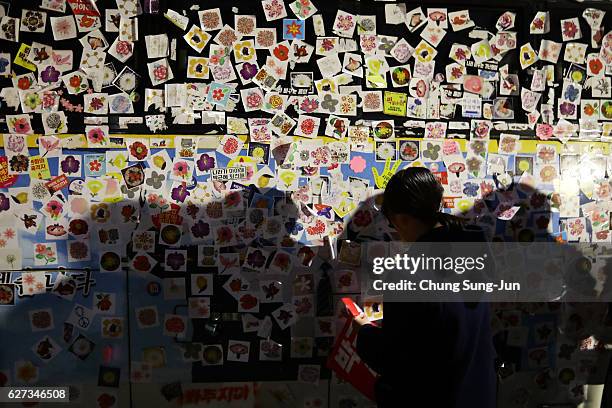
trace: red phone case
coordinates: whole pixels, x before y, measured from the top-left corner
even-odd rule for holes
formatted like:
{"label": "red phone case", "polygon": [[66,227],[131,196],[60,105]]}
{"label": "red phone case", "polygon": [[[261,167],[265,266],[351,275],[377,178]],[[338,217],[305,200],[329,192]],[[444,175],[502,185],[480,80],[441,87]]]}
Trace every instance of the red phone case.
{"label": "red phone case", "polygon": [[345,297],[342,300],[345,306],[354,317],[360,316],[362,313],[361,309],[351,298]]}

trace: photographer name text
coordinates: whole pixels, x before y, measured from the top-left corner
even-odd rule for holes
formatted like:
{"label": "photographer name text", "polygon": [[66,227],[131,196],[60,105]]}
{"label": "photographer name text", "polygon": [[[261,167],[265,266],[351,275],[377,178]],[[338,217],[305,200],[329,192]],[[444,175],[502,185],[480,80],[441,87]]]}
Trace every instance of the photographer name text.
{"label": "photographer name text", "polygon": [[502,280],[498,282],[474,282],[466,279],[460,282],[438,282],[426,279],[418,281],[404,280],[396,282],[386,282],[382,280],[374,280],[372,284],[374,290],[379,291],[418,291],[441,292],[449,292],[458,293],[463,291],[472,292],[485,292],[489,293],[497,291],[517,292],[521,290],[521,284],[517,282],[509,282]]}

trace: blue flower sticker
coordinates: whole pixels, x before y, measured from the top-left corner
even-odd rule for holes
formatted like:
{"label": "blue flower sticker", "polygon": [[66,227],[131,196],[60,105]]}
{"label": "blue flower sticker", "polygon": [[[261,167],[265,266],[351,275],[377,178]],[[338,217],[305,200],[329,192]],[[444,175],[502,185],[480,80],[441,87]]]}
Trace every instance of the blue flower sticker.
{"label": "blue flower sticker", "polygon": [[285,223],[286,232],[292,235],[296,235],[300,233],[304,228],[302,224],[294,220]]}
{"label": "blue flower sticker", "polygon": [[566,88],[566,90],[564,96],[564,98],[572,102],[576,101],[580,93],[579,89],[575,86],[571,84]]}
{"label": "blue flower sticker", "polygon": [[471,197],[475,197],[478,195],[478,191],[479,187],[478,184],[472,182],[468,182],[464,184],[464,187],[463,192],[466,196]]}

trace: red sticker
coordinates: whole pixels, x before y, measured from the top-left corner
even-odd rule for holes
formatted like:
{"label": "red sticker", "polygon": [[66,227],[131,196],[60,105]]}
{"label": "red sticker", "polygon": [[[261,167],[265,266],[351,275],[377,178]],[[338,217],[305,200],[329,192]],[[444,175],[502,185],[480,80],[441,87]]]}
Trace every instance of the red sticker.
{"label": "red sticker", "polygon": [[56,177],[55,177],[49,181],[45,184],[52,194],[68,186],[69,185],[69,181],[66,175],[62,174]]}
{"label": "red sticker", "polygon": [[0,188],[6,188],[10,187],[14,185],[18,179],[18,175],[10,175],[8,171],[8,160],[6,156],[0,156]]}
{"label": "red sticker", "polygon": [[75,15],[85,15],[95,17],[100,17],[100,13],[97,8],[95,4],[92,0],[67,0],[72,10]]}

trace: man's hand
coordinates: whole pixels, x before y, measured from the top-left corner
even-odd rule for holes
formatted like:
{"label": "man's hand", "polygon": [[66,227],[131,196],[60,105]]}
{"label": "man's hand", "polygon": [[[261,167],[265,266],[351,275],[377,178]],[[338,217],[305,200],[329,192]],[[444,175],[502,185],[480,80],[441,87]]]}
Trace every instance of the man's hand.
{"label": "man's hand", "polygon": [[386,158],[385,165],[381,175],[376,168],[372,168],[372,172],[376,186],[380,189],[384,189],[391,178],[396,172],[400,165],[401,164],[400,160],[396,161],[392,168],[391,165],[391,158]]}

